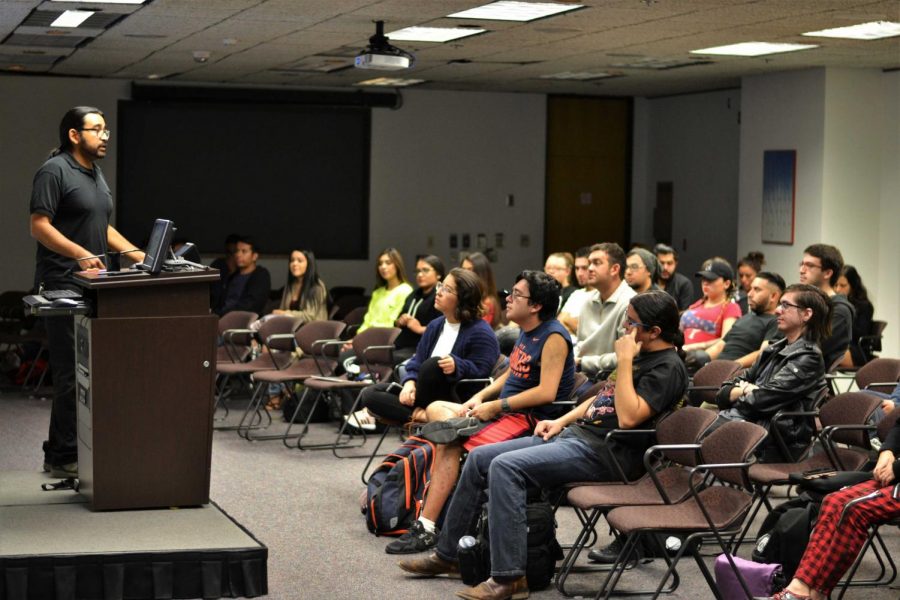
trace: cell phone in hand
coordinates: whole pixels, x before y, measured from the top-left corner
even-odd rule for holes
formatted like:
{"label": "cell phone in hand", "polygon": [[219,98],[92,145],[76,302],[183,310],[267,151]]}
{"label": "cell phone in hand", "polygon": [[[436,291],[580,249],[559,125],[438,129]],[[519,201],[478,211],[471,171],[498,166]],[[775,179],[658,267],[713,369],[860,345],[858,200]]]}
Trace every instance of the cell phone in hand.
{"label": "cell phone in hand", "polygon": [[387,388],[386,392],[393,393],[399,395],[404,387],[399,384],[395,382],[391,382]]}

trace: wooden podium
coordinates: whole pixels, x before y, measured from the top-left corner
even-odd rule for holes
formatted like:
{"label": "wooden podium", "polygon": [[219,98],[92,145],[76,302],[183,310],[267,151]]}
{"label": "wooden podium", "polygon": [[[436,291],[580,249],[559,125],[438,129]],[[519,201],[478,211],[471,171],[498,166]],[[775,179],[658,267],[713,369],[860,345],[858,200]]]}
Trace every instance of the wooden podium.
{"label": "wooden podium", "polygon": [[127,509],[199,505],[209,502],[217,318],[209,312],[209,283],[219,280],[218,270],[206,271],[108,276],[103,273],[79,273],[75,277],[95,307],[91,315],[75,317],[78,455],[80,490],[88,498],[94,510]]}

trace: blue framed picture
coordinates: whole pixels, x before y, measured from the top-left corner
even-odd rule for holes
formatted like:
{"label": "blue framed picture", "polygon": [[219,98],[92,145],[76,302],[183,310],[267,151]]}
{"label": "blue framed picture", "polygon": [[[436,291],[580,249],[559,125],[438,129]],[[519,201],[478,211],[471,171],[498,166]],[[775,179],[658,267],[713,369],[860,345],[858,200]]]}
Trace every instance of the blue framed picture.
{"label": "blue framed picture", "polygon": [[762,208],[762,242],[769,243],[792,245],[794,240],[795,195],[796,185],[796,150],[766,150],[764,154]]}

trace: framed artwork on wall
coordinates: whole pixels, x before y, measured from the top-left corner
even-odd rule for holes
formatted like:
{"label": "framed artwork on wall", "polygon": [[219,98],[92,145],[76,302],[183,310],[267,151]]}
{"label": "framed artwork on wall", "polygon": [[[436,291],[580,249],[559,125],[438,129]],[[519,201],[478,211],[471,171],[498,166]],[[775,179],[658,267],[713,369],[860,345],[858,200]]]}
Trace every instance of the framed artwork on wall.
{"label": "framed artwork on wall", "polygon": [[765,150],[764,154],[762,208],[762,242],[767,243],[794,245],[795,194],[796,188],[796,150]]}

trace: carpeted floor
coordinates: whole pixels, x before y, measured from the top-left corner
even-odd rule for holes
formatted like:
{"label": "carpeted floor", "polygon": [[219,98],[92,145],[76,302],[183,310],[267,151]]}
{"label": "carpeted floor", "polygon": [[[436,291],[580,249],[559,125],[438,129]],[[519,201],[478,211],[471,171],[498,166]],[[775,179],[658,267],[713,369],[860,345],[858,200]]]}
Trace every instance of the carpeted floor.
{"label": "carpeted floor", "polygon": [[[382,552],[387,540],[369,535],[359,511],[359,496],[363,487],[359,477],[364,460],[337,459],[328,451],[300,451],[286,448],[278,441],[247,443],[233,432],[223,431],[214,433],[211,498],[269,548],[269,598],[284,599],[404,598],[409,599],[451,598],[462,583],[449,580],[419,580],[405,576],[396,566],[397,558]],[[0,471],[40,470],[42,459],[40,447],[46,436],[50,402],[14,391],[0,392]],[[713,598],[693,561],[686,559],[681,564],[681,586],[670,598],[682,599]],[[896,599],[900,594],[897,589],[854,588],[845,598],[880,600]],[[627,573],[622,581],[645,587],[656,581],[661,572],[651,565]],[[564,508],[559,514],[561,543],[574,539],[578,523],[570,510]],[[319,425],[311,434],[315,440],[329,441],[336,430],[332,425]],[[884,533],[894,556],[900,556],[900,536],[895,528]],[[596,574],[573,577],[573,584],[596,585]],[[540,599],[563,597],[553,587],[531,595]],[[743,546],[741,556],[749,555],[749,546]],[[139,476],[140,465],[135,465],[135,476]],[[604,531],[600,539],[608,541]]]}

